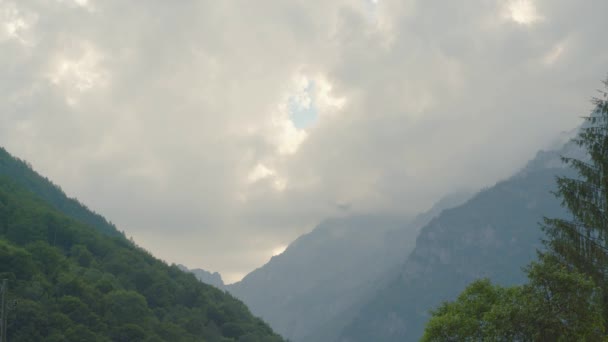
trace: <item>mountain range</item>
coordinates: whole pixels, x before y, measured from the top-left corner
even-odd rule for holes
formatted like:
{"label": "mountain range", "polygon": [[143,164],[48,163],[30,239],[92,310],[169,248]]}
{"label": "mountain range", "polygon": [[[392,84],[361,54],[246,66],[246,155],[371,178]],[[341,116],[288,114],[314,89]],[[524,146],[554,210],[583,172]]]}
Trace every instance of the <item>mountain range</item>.
{"label": "mountain range", "polygon": [[552,194],[556,175],[572,175],[562,164],[560,156],[580,153],[573,144],[569,143],[553,150],[541,151],[512,177],[484,189],[474,195],[458,194],[441,201],[430,210],[411,219],[378,215],[344,217],[326,220],[309,233],[298,238],[280,255],[273,257],[267,264],[252,272],[239,282],[225,288],[244,301],[254,313],[267,321],[277,331],[294,342],[416,341],[420,338],[430,310],[447,300],[452,300],[473,280],[486,277],[501,285],[518,284],[526,280],[521,268],[535,258],[537,249],[542,248],[542,232],[539,225],[544,216],[557,217],[565,215],[565,211]]}
{"label": "mountain range", "polygon": [[552,193],[557,175],[575,176],[561,162],[560,155],[580,156],[580,151],[570,142],[558,149],[542,151],[515,175],[475,194],[461,193],[448,196],[427,211],[413,218],[385,214],[348,216],[326,219],[310,232],[293,241],[285,251],[235,284],[225,285],[219,273],[177,265],[167,265],[128,239],[113,224],[78,201],[70,198],[57,186],[34,171],[29,164],[0,149],[0,278],[8,279],[14,289],[9,295],[20,303],[10,317],[9,339],[17,341],[46,337],[48,341],[87,340],[136,341],[140,340],[281,341],[281,337],[249,311],[267,321],[274,330],[294,342],[417,341],[421,336],[430,311],[444,301],[454,299],[471,281],[486,277],[501,285],[521,284],[526,278],[521,268],[535,258],[543,237],[539,224],[544,217],[564,217],[566,213]]}
{"label": "mountain range", "polygon": [[464,192],[447,196],[426,212],[412,219],[386,215],[371,215],[349,216],[324,220],[313,231],[298,238],[281,254],[273,257],[266,265],[250,273],[239,282],[226,286],[227,290],[245,302],[254,313],[270,323],[276,331],[293,341],[323,341],[335,337],[356,311],[378,290],[385,284],[414,247],[415,239],[420,228],[442,210],[463,203],[470,195]]}
{"label": "mountain range", "polygon": [[542,248],[542,231],[539,226],[544,217],[563,217],[566,213],[552,193],[555,188],[555,176],[573,174],[562,166],[559,155],[566,153],[570,146],[561,151],[541,152],[521,171],[512,177],[480,192],[463,205],[443,212],[422,229],[416,241],[416,246],[389,284],[375,294],[342,332],[337,340],[341,342],[362,341],[417,341],[421,337],[425,323],[430,316],[429,311],[444,301],[453,300],[468,284],[477,279],[488,278],[499,285],[510,285],[521,284],[526,278],[522,268],[536,257],[536,251]]}

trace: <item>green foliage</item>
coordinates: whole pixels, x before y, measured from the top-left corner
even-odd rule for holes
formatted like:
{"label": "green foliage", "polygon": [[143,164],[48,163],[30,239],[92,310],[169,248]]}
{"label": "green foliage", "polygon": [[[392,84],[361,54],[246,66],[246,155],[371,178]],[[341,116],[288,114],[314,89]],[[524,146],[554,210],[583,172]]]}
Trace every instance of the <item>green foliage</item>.
{"label": "green foliage", "polygon": [[605,332],[605,328],[602,318],[601,291],[588,276],[560,262],[553,254],[541,254],[539,262],[532,263],[528,268],[529,283],[524,286],[526,297],[522,304],[526,309],[525,314],[516,316],[520,321],[519,328],[527,327],[528,335],[534,337],[534,340],[573,341],[600,341]]}
{"label": "green foliage", "polygon": [[492,285],[487,279],[477,281],[471,284],[458,298],[455,303],[445,303],[432,313],[434,317],[428,324],[423,341],[480,341],[484,335],[487,335],[487,331],[493,323],[488,316],[494,306],[505,296],[505,289]]}
{"label": "green foliage", "polygon": [[528,269],[530,281],[526,286],[504,287],[493,285],[487,279],[475,281],[465,289],[456,301],[444,304],[432,312],[433,317],[427,324],[423,341],[580,341],[602,341],[604,329],[602,321],[600,300],[597,287],[582,274],[567,268],[553,257],[547,255],[541,257],[541,261],[533,263]]}
{"label": "green foliage", "polygon": [[[148,253],[123,237],[89,225],[66,215],[18,183],[0,175],[0,279],[9,279],[9,300],[18,300],[15,308],[10,311],[8,319],[8,340],[16,342],[21,341],[228,341],[251,340],[252,336],[261,341],[284,341],[262,321],[252,316],[243,304],[228,294],[200,282],[193,276],[154,258]],[[11,169],[0,155],[0,168]]]}
{"label": "green foliage", "polygon": [[545,243],[547,250],[539,253],[539,261],[532,263],[527,269],[528,283],[519,287],[505,288],[494,286],[487,280],[473,282],[453,303],[445,303],[432,313],[432,317],[426,327],[423,341],[606,341],[608,320],[608,212],[608,92],[603,92],[603,99],[596,100],[596,109],[586,120],[586,124],[574,141],[588,153],[589,160],[561,158],[578,173],[578,178],[558,177],[556,194],[572,215],[571,219],[554,218],[545,220],[544,231],[548,234]]}

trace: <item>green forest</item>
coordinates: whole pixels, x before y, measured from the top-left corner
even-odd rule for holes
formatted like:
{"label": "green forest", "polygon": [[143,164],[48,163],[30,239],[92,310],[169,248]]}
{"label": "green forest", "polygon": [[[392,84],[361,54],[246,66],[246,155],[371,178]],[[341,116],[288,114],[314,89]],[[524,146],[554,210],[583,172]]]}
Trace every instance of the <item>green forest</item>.
{"label": "green forest", "polygon": [[157,259],[128,239],[110,223],[74,200],[67,198],[61,190],[46,179],[36,174],[27,163],[14,158],[2,149],[0,153],[0,281],[5,279],[6,339],[11,342],[26,341],[235,341],[261,342],[284,341],[262,321],[251,314],[245,305],[225,292],[199,282],[195,277]]}
{"label": "green forest", "polygon": [[586,152],[587,157],[583,159],[563,157],[562,161],[579,174],[574,177],[557,177],[557,190],[555,194],[570,213],[570,218],[545,218],[541,228],[546,236],[543,249],[538,251],[538,259],[525,268],[528,278],[528,282],[520,286],[504,287],[492,284],[488,279],[477,280],[471,284],[452,302],[447,302],[432,311],[432,317],[428,322],[422,341],[608,341],[608,150],[608,79],[601,97],[594,100],[595,109],[585,120],[574,143]]}

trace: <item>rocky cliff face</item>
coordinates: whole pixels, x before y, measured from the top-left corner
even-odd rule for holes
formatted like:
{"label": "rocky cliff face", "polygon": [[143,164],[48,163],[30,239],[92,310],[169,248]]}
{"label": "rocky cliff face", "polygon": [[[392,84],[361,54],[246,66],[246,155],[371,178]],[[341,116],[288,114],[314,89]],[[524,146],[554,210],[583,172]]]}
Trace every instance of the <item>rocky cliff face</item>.
{"label": "rocky cliff face", "polygon": [[195,269],[189,269],[183,265],[178,265],[178,267],[184,271],[194,274],[197,279],[202,282],[216,287],[220,289],[224,289],[225,285],[221,276],[218,272],[210,272],[199,268]]}

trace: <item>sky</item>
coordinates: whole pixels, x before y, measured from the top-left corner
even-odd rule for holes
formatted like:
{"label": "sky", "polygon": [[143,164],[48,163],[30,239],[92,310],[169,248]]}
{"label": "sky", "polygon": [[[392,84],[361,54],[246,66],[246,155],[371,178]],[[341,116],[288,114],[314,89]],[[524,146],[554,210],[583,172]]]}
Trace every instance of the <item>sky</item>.
{"label": "sky", "polygon": [[446,193],[488,186],[514,173],[539,150],[551,146],[562,132],[574,129],[592,107],[590,101],[608,74],[608,47],[606,43],[608,0],[476,0],[454,1],[424,0],[263,0],[255,1],[179,0],[118,1],[114,0],[0,0],[0,144],[91,208],[108,218],[140,245],[165,261],[222,273],[225,280],[232,283],[260,265],[326,217],[374,213],[411,216],[427,208]]}

